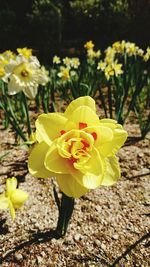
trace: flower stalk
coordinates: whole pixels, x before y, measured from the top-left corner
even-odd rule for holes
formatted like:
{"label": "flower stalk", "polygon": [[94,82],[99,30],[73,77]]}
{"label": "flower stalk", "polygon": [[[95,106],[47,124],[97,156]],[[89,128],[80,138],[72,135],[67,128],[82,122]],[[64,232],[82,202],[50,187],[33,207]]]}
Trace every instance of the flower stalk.
{"label": "flower stalk", "polygon": [[[75,199],[66,195],[63,193],[62,192],[62,196],[60,205],[58,209],[59,209],[59,213],[57,225],[56,229],[56,233],[59,238],[65,236],[69,223],[70,220],[73,212],[75,201]],[[55,192],[56,194],[56,191]]]}

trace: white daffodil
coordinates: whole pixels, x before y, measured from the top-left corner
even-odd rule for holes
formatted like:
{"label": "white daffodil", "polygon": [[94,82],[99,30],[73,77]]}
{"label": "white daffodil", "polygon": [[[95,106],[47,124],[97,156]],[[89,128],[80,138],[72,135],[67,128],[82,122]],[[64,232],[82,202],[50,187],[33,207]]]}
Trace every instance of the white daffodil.
{"label": "white daffodil", "polygon": [[30,58],[27,58],[20,54],[20,55],[17,56],[15,60],[11,59],[9,63],[5,66],[5,70],[7,74],[7,79],[4,80],[8,83],[8,91],[9,95],[14,95],[22,90],[26,96],[31,99],[34,99],[37,93],[38,88],[39,84],[44,85],[48,82],[48,73],[44,67],[41,68],[40,64],[38,60],[35,56],[30,56]]}

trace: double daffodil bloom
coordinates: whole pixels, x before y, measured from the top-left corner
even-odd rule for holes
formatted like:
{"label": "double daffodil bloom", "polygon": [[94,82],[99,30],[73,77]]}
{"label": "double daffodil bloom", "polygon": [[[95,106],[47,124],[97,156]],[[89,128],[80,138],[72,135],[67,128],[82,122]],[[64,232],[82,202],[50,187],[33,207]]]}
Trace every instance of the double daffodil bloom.
{"label": "double daffodil bloom", "polygon": [[80,97],[71,102],[64,113],[55,113],[43,114],[39,116],[36,122],[36,136],[37,142],[32,149],[29,158],[28,164],[30,173],[34,176],[43,178],[56,177],[59,186],[62,192],[64,192],[67,196],[77,198],[83,195],[91,189],[94,189],[102,185],[110,186],[116,182],[120,176],[120,172],[118,160],[115,154],[124,143],[127,137],[127,132],[115,121],[111,119],[101,119],[100,121],[96,113],[95,101],[89,96]]}
{"label": "double daffodil bloom", "polygon": [[14,176],[13,178],[8,178],[6,182],[6,192],[0,195],[0,209],[9,209],[12,219],[16,218],[15,217],[15,209],[17,209],[21,207],[28,198],[28,194],[22,190],[17,188],[17,180]]}

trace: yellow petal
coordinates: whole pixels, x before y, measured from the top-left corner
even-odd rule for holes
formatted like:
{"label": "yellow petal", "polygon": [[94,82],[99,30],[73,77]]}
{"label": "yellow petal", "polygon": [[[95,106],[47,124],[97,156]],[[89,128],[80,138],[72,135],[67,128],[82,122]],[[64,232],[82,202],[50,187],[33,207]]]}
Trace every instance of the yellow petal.
{"label": "yellow petal", "polygon": [[117,121],[112,119],[110,119],[104,118],[106,119],[102,119],[101,118],[100,123],[112,123],[110,124],[114,123],[112,124],[117,124]]}
{"label": "yellow petal", "polygon": [[104,177],[102,181],[102,185],[106,186],[110,186],[114,184],[120,177],[120,169],[118,161],[118,158],[115,156],[111,157],[106,158],[106,171]]}
{"label": "yellow petal", "polygon": [[111,156],[115,154],[125,142],[127,138],[128,135],[126,131],[122,129],[117,129],[116,127],[113,132],[114,136],[112,140],[112,141],[105,143],[99,146],[99,150],[102,155],[105,156]]}
{"label": "yellow petal", "polygon": [[58,150],[54,144],[52,144],[47,153],[45,160],[45,165],[46,169],[54,173],[64,174],[68,174],[69,172],[68,168],[69,164],[67,161],[68,160],[63,158],[58,154]]}
{"label": "yellow petal", "polygon": [[13,192],[10,198],[10,199],[15,209],[18,208],[20,208],[28,198],[28,194],[22,190],[21,189],[17,189],[14,191]]}
{"label": "yellow petal", "polygon": [[88,125],[86,126],[91,126],[98,125],[99,123],[99,118],[93,110],[86,106],[80,106],[82,107],[78,107],[74,112],[73,111],[67,123],[71,123],[69,122],[72,121],[76,124],[76,128],[79,129],[79,123],[85,123]]}
{"label": "yellow petal", "polygon": [[12,192],[13,191],[16,189],[17,185],[17,179],[14,177],[10,178],[9,177],[6,181],[6,193],[8,197]]}
{"label": "yellow petal", "polygon": [[48,178],[52,176],[52,174],[45,168],[44,163],[45,157],[47,152],[49,148],[49,147],[46,143],[42,142],[38,144],[35,144],[31,151],[28,161],[28,167],[29,171],[33,176],[41,178]]}
{"label": "yellow petal", "polygon": [[37,136],[40,142],[43,140],[45,142],[49,145],[51,144],[54,139],[59,137],[61,135],[60,132],[60,131],[64,129],[65,124],[67,120],[63,115],[64,114],[58,113],[50,113],[48,114],[43,114],[39,116],[36,122]]}
{"label": "yellow petal", "polygon": [[4,193],[0,195],[0,209],[7,209],[9,205],[8,199],[5,195]]}
{"label": "yellow petal", "polygon": [[101,126],[102,125],[98,126],[92,127],[88,127],[84,130],[87,132],[93,134],[91,133],[96,133],[96,137],[94,145],[97,147],[103,144],[103,143],[110,142],[113,138],[113,133],[112,129],[111,129],[106,126]]}
{"label": "yellow petal", "polygon": [[77,181],[82,186],[87,188],[88,189],[93,189],[98,187],[101,183],[103,178],[104,172],[104,162],[101,158],[98,152],[94,147],[92,152],[91,157],[87,163],[87,165],[81,166],[80,167],[75,164],[73,165],[76,166],[81,171],[77,173],[72,169],[71,173],[72,175]]}
{"label": "yellow petal", "polygon": [[82,182],[83,180],[83,184],[86,188],[90,189],[94,189],[100,186],[103,178],[103,175],[102,174],[98,176],[95,175],[91,173],[86,173],[88,174],[83,175]]}
{"label": "yellow petal", "polygon": [[84,106],[88,107],[92,110],[94,111],[92,112],[96,112],[95,101],[89,96],[82,96],[84,97],[80,97],[72,101],[67,108],[64,114],[66,117],[70,117],[71,115],[75,110],[76,109],[79,107]]}
{"label": "yellow petal", "polygon": [[65,175],[60,174],[62,175],[56,175],[57,182],[62,192],[66,194],[67,196],[75,198],[78,198],[82,196],[88,192],[88,189],[80,185],[73,176],[65,174]]}

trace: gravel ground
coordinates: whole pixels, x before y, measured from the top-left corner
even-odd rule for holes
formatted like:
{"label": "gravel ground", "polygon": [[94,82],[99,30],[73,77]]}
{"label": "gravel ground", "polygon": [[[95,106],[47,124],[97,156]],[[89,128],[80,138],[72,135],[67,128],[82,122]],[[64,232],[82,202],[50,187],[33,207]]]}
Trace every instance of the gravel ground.
{"label": "gravel ground", "polygon": [[[1,146],[2,152],[11,151],[1,162],[0,177],[0,192],[3,192],[5,179],[14,175],[18,177],[21,188],[29,193],[29,199],[23,207],[17,211],[17,215],[15,221],[11,220],[9,213],[0,211],[0,266],[5,267],[17,267],[21,266],[28,267],[36,266],[45,267],[55,267],[88,266],[92,267],[97,266],[146,267],[150,266],[150,257],[149,253],[150,237],[149,229],[150,205],[149,198],[150,188],[149,184],[150,168],[150,133],[143,141],[138,141],[134,139],[120,150],[118,154],[122,171],[122,176],[119,182],[112,187],[101,187],[95,190],[91,191],[83,197],[76,200],[74,212],[66,236],[59,239],[54,238],[52,230],[56,227],[58,214],[56,205],[54,200],[52,183],[51,179],[37,179],[28,174],[26,166],[28,154],[27,150],[23,147],[15,147],[14,142],[14,138],[11,132],[1,130],[2,142]],[[139,136],[138,125],[125,125],[130,135],[135,136]]]}

